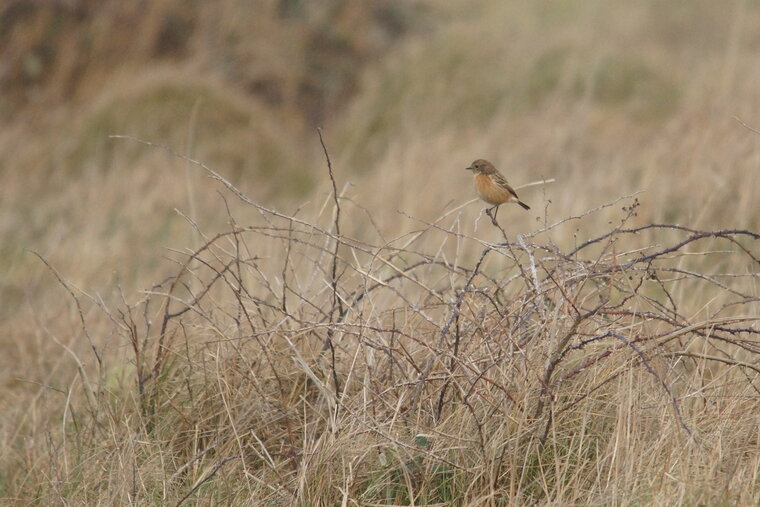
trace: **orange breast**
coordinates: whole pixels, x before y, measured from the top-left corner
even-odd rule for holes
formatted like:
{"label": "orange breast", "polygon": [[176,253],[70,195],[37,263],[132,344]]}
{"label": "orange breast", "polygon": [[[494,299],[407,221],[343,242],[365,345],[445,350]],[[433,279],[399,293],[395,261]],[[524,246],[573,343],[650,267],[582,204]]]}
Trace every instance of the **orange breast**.
{"label": "orange breast", "polygon": [[511,200],[513,197],[508,191],[494,183],[489,175],[477,174],[474,179],[476,188],[481,198],[485,201],[491,204],[496,205],[505,203]]}

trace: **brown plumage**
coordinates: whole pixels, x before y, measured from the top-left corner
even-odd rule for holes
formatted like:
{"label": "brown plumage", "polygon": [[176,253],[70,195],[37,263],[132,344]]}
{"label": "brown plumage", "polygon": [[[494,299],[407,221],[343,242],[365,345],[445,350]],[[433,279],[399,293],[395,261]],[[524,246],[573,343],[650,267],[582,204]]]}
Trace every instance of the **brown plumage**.
{"label": "brown plumage", "polygon": [[516,192],[508,183],[502,174],[498,172],[491,163],[483,159],[477,159],[470,166],[465,169],[474,172],[474,181],[475,187],[481,199],[497,208],[500,205],[509,202],[515,202],[528,211],[530,207],[519,199]]}

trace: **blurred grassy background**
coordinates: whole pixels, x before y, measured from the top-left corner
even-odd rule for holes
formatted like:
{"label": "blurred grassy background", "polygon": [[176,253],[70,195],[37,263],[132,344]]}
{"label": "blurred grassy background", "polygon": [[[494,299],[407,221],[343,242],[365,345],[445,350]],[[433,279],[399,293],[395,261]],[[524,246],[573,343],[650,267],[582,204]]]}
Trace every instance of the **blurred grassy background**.
{"label": "blurred grassy background", "polygon": [[[499,215],[511,233],[531,232],[539,219],[551,222],[641,190],[638,223],[669,222],[705,229],[760,229],[760,138],[733,118],[760,128],[760,5],[745,0],[670,2],[651,0],[613,2],[598,0],[546,1],[272,0],[211,2],[158,0],[147,3],[73,0],[43,1],[11,0],[0,7],[0,320],[0,364],[2,447],[16,447],[37,422],[25,408],[50,395],[38,386],[64,384],[76,366],[65,362],[51,334],[77,349],[87,347],[76,335],[79,318],[48,271],[28,250],[39,252],[72,284],[109,300],[118,297],[118,286],[130,297],[166,276],[165,248],[191,246],[198,236],[178,210],[209,231],[223,228],[228,219],[217,185],[193,167],[163,151],[108,135],[125,134],[168,146],[215,169],[260,203],[293,213],[308,200],[317,210],[328,194],[325,165],[315,128],[322,126],[339,182],[354,207],[345,219],[347,234],[395,237],[416,227],[396,210],[431,221],[474,197],[465,168],[475,157],[491,159],[516,186],[550,177],[557,182],[520,191],[533,210],[504,209]],[[462,227],[487,239],[492,233],[474,225],[482,204],[471,204],[463,209]],[[555,231],[555,243],[568,246],[592,234],[569,226]],[[369,233],[363,207],[373,216],[376,229]],[[600,221],[617,219],[618,209],[600,214]]]}

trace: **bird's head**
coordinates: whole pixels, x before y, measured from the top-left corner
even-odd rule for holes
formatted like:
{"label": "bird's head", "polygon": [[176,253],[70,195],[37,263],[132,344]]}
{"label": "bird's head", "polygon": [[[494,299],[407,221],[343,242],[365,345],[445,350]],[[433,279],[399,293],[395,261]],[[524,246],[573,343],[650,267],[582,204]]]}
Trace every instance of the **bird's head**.
{"label": "bird's head", "polygon": [[491,163],[486,160],[482,159],[477,159],[468,167],[464,170],[470,170],[477,174],[481,173],[484,174],[490,174],[495,172],[495,168]]}

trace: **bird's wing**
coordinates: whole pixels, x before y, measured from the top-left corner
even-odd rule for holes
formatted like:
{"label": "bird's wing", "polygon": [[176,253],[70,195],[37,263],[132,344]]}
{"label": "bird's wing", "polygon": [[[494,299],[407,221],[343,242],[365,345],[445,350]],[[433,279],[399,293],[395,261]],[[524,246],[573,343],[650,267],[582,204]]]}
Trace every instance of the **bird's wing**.
{"label": "bird's wing", "polygon": [[513,196],[516,198],[518,198],[517,194],[514,189],[510,186],[505,178],[501,174],[497,172],[497,173],[492,174],[493,181],[498,185],[506,190]]}

